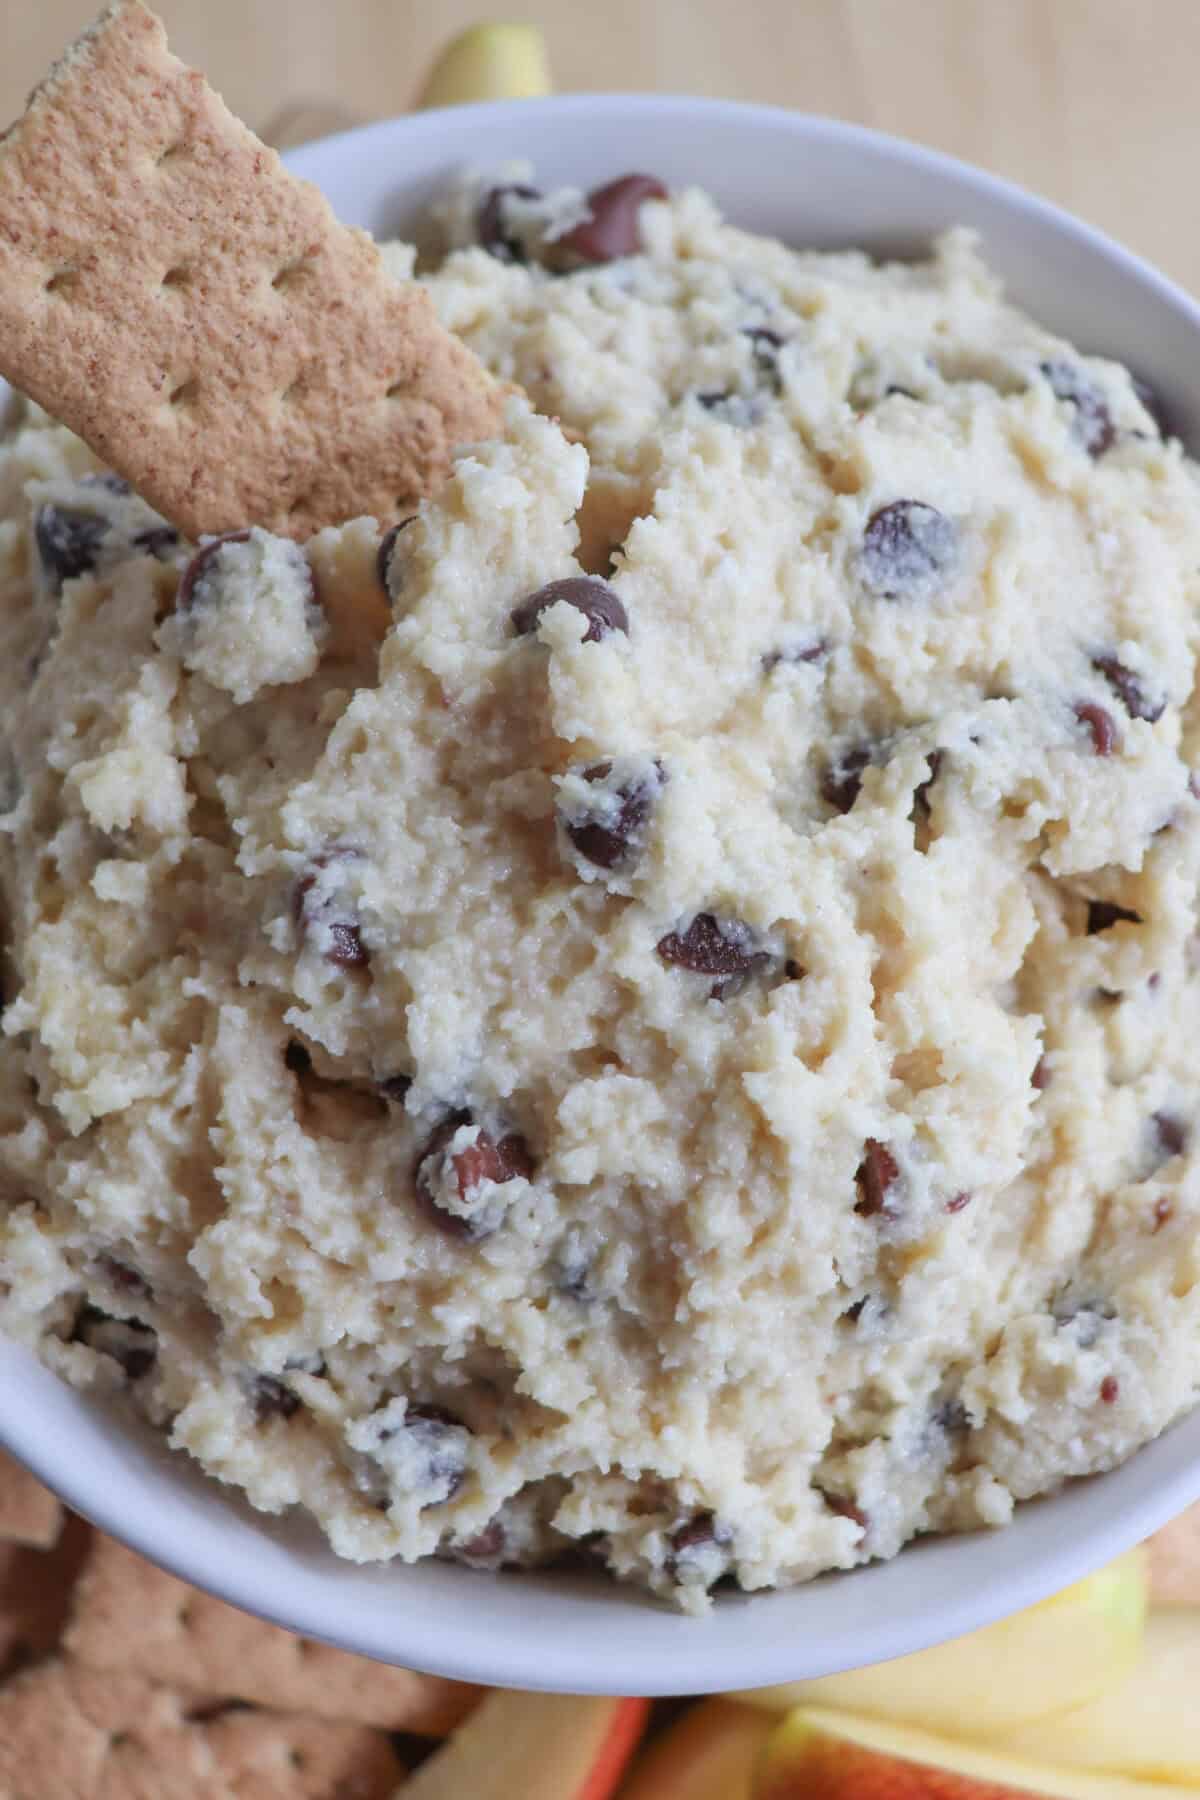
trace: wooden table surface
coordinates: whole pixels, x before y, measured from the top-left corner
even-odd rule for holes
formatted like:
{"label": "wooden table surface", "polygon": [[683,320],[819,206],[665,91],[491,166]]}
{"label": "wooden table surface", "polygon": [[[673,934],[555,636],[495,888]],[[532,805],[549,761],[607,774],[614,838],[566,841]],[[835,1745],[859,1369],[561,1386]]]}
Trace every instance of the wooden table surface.
{"label": "wooden table surface", "polygon": [[[1195,0],[527,0],[519,14],[545,30],[559,88],[686,91],[778,103],[853,119],[946,149],[1045,193],[1109,230],[1200,293],[1200,224],[1189,203],[1200,140],[1200,7]],[[357,119],[405,110],[432,54],[451,34],[482,16],[477,0],[229,0],[159,0],[177,52],[204,67],[233,107],[260,129],[287,107],[322,120],[337,102]],[[97,11],[101,0],[3,0],[0,122],[16,115],[27,90],[72,35]]]}

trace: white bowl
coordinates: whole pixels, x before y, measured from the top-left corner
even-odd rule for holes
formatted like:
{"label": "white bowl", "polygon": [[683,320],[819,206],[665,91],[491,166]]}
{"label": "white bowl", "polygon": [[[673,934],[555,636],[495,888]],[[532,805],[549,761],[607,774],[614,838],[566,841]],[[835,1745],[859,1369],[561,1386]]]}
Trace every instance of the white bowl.
{"label": "white bowl", "polygon": [[[179,1457],[67,1388],[14,1345],[0,1343],[0,1439],[75,1508],[155,1561],[248,1610],[370,1656],[467,1679],[527,1688],[651,1694],[711,1691],[813,1676],[898,1655],[971,1630],[1056,1590],[1146,1535],[1200,1494],[1200,1412],[1111,1472],[1022,1507],[1006,1531],[917,1543],[892,1561],[783,1592],[719,1599],[710,1618],[697,1623],[604,1580],[558,1573],[486,1575],[447,1565],[357,1567],[336,1560],[311,1525],[257,1516]],[[583,96],[455,109],[389,121],[303,148],[289,162],[324,188],[343,218],[383,234],[412,227],[423,205],[456,166],[530,156],[545,181],[594,182],[633,168],[709,187],[735,221],[799,245],[852,246],[902,253],[923,247],[939,229],[963,221],[982,231],[990,259],[1027,309],[1083,346],[1124,359],[1159,390],[1181,435],[1200,443],[1200,311],[1165,279],[1081,223],[1012,187],[946,158],[854,127],[766,108],[662,97]]]}

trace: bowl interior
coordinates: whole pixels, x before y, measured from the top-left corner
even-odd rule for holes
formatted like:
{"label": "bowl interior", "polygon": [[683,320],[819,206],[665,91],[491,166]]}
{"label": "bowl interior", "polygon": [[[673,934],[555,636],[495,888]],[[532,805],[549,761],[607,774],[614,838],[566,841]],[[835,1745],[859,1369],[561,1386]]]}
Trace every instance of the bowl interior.
{"label": "bowl interior", "polygon": [[[1023,1507],[1007,1531],[915,1544],[894,1561],[779,1593],[719,1599],[711,1618],[696,1623],[598,1579],[554,1574],[487,1576],[444,1565],[357,1567],[336,1560],[311,1526],[257,1515],[126,1421],[65,1387],[16,1346],[0,1341],[0,1439],[82,1512],[156,1561],[251,1611],[372,1656],[463,1678],[529,1688],[653,1694],[712,1691],[805,1677],[894,1656],[974,1628],[1058,1588],[1140,1538],[1200,1494],[1200,1414],[1193,1415],[1119,1469]],[[632,167],[710,188],[735,222],[803,246],[865,246],[880,253],[911,254],[952,223],[974,225],[1017,300],[1085,348],[1127,361],[1163,395],[1174,427],[1193,443],[1200,437],[1200,313],[1162,277],[1070,217],[964,165],[854,127],[765,108],[661,97],[586,96],[455,109],[387,122],[304,148],[288,161],[324,188],[343,218],[382,235],[414,230],[423,206],[456,167],[530,157],[544,180],[590,184]]]}

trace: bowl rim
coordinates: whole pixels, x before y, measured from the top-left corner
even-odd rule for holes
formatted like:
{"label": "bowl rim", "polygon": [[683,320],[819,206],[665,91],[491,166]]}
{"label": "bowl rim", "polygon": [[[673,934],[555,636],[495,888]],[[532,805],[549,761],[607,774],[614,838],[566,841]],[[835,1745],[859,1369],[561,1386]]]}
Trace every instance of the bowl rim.
{"label": "bowl rim", "polygon": [[[70,1504],[100,1527],[172,1572],[243,1609],[342,1648],[465,1680],[553,1691],[612,1693],[615,1673],[621,1693],[701,1693],[794,1680],[798,1636],[804,1635],[803,1595],[837,1582],[846,1596],[896,1562],[872,1565],[773,1595],[718,1599],[717,1620],[741,1612],[748,1621],[729,1641],[715,1643],[711,1621],[659,1618],[636,1595],[605,1581],[604,1592],[618,1596],[629,1644],[619,1667],[601,1666],[577,1631],[550,1645],[541,1629],[511,1630],[478,1646],[473,1620],[454,1617],[452,1608],[433,1621],[418,1607],[396,1606],[392,1628],[324,1610],[303,1580],[288,1586],[268,1559],[232,1552],[229,1525],[239,1512],[213,1478],[200,1475],[208,1518],[197,1515],[197,1536],[180,1539],[174,1502],[184,1485],[178,1464],[195,1474],[190,1459],[165,1450],[154,1458],[163,1468],[160,1498],[145,1502],[160,1484],[141,1481],[136,1508],[117,1486],[99,1485],[66,1429],[46,1431],[37,1406],[18,1403],[18,1390],[58,1381],[15,1344],[0,1343],[0,1369],[11,1364],[25,1379],[0,1378],[0,1440]],[[1175,312],[1200,340],[1200,307],[1168,277],[1108,235],[1019,185],[928,147],[838,119],[741,101],[618,92],[493,102],[402,115],[338,133],[286,153],[288,167],[318,183],[333,156],[369,157],[377,147],[434,142],[452,116],[457,137],[468,127],[519,126],[535,103],[542,119],[598,120],[634,114],[663,126],[704,118],[817,146],[858,150],[902,166],[916,178],[952,179],[967,210],[976,197],[1098,255]],[[1200,1420],[1194,1412],[1117,1469],[1073,1486],[1113,1494],[1113,1506],[1077,1505],[1087,1529],[1047,1531],[1055,1546],[1022,1570],[998,1566],[970,1587],[970,1550],[997,1542],[997,1534],[974,1534],[906,1547],[901,1560],[948,1553],[963,1560],[963,1581],[936,1613],[868,1618],[867,1661],[880,1661],[963,1634],[1044,1597],[1135,1543],[1200,1494],[1200,1441],[1189,1447]],[[1170,1439],[1179,1453],[1162,1458],[1177,1465],[1144,1495],[1130,1476],[1147,1453]],[[490,1577],[441,1565],[441,1584],[498,1580],[515,1592],[545,1589],[545,1576],[514,1574]],[[767,1626],[767,1608],[791,1602],[794,1614],[785,1645]],[[658,1618],[651,1654],[637,1648],[639,1619]],[[102,1415],[95,1401],[67,1389],[80,1419]],[[843,1651],[821,1660],[821,1673],[863,1660]],[[1021,1504],[1019,1515],[1065,1503],[1061,1494]],[[274,1540],[275,1523],[255,1515],[265,1552]],[[1115,1498],[1128,1490],[1124,1511]]]}

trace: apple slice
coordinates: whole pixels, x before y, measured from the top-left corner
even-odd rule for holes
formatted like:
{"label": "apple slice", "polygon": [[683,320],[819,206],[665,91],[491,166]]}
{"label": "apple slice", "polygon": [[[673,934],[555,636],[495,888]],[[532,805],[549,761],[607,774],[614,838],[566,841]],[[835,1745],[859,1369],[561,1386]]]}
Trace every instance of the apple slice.
{"label": "apple slice", "polygon": [[736,1698],[781,1712],[797,1705],[829,1706],[970,1739],[1003,1735],[1012,1727],[1088,1702],[1120,1683],[1133,1668],[1141,1648],[1146,1600],[1145,1558],[1141,1550],[1130,1552],[1050,1599],[966,1637],[886,1663],[823,1678],[744,1692]]}
{"label": "apple slice", "polygon": [[1192,1506],[1153,1535],[1147,1542],[1149,1557],[1149,1594],[1152,1607],[1200,1607],[1200,1504]]}
{"label": "apple slice", "polygon": [[818,1708],[801,1708],[792,1713],[767,1742],[752,1791],[753,1800],[1023,1800],[1031,1794],[1047,1800],[1165,1800],[1173,1790],[1112,1775],[1102,1776],[1013,1758],[1001,1751],[973,1747],[910,1728]]}
{"label": "apple slice", "polygon": [[1073,1766],[1110,1770],[1162,1782],[1189,1783],[1200,1789],[1200,1611],[1153,1613],[1148,1621],[1142,1657],[1121,1686],[1097,1701],[1024,1726],[1006,1735],[1005,1748],[1025,1756]]}
{"label": "apple slice", "polygon": [[720,1698],[691,1707],[677,1723],[656,1740],[637,1762],[625,1787],[621,1789],[620,1800],[750,1800],[753,1770],[763,1745],[775,1728],[775,1722],[762,1712]]}
{"label": "apple slice", "polygon": [[614,1792],[645,1727],[649,1703],[642,1699],[560,1695],[499,1691],[488,1696],[465,1722],[403,1786],[404,1800],[511,1800],[604,1800]]}

